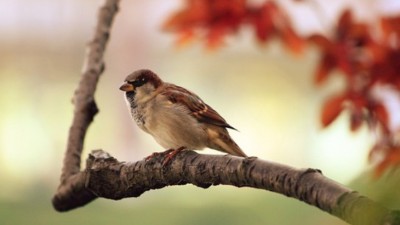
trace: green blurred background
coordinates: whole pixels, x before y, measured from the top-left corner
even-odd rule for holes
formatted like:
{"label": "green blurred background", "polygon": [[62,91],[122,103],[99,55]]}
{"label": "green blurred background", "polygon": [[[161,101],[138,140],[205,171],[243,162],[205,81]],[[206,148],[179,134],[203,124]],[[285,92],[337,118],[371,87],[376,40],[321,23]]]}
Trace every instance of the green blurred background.
{"label": "green blurred background", "polygon": [[[367,153],[373,141],[365,126],[358,133],[349,133],[346,112],[330,127],[322,130],[319,123],[320,108],[324,98],[339,90],[344,86],[340,76],[335,76],[323,88],[315,88],[312,76],[318,57],[316,50],[308,47],[303,57],[293,57],[277,41],[264,46],[257,45],[249,29],[245,27],[237,36],[228,38],[226,46],[215,52],[207,52],[199,42],[182,49],[174,47],[174,36],[160,31],[161,24],[174,10],[178,9],[182,1],[137,0],[133,1],[121,1],[120,11],[115,20],[105,58],[106,69],[99,83],[96,98],[100,110],[89,130],[85,142],[84,159],[92,149],[103,148],[121,161],[140,160],[153,152],[162,150],[151,137],[140,131],[132,122],[122,94],[118,89],[126,75],[136,69],[149,68],[155,71],[165,80],[186,87],[199,95],[241,132],[230,132],[234,138],[247,154],[297,167],[320,168],[326,176],[352,187],[388,206],[400,208],[398,201],[399,192],[392,188],[396,183],[395,174],[377,181],[363,173],[368,170]],[[339,220],[299,201],[265,191],[249,189],[217,186],[205,190],[188,185],[147,192],[142,197],[115,201],[99,199],[82,208],[65,213],[58,213],[52,208],[51,199],[57,187],[66,143],[67,134],[72,118],[71,98],[79,80],[86,44],[93,33],[97,10],[104,0],[55,0],[2,0],[0,4],[0,106],[0,224],[170,224],[300,224],[346,224]],[[325,6],[333,10],[327,17],[333,19],[345,1],[338,1]],[[301,32],[307,32],[307,23],[316,25],[311,16],[302,24],[297,24]],[[206,153],[219,154],[206,149]],[[358,1],[348,1],[356,6]],[[282,1],[287,5],[292,1]]]}

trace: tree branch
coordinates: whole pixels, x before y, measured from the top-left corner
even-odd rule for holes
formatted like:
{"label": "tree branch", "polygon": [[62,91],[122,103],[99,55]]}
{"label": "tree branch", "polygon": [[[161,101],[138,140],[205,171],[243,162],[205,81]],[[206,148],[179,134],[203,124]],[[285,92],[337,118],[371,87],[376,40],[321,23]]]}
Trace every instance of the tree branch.
{"label": "tree branch", "polygon": [[[89,156],[85,170],[76,181],[74,190],[81,188],[82,192],[91,191],[95,196],[117,200],[128,197],[138,197],[146,191],[163,188],[167,186],[193,184],[202,188],[207,188],[213,185],[230,185],[238,187],[249,187],[271,191],[295,198],[340,218],[354,225],[400,224],[400,215],[398,211],[392,211],[353,191],[323,176],[319,170],[313,169],[295,169],[281,164],[260,160],[255,157],[241,158],[227,155],[223,156],[198,154],[192,151],[183,151],[176,155],[167,166],[163,166],[163,160],[165,156],[163,153],[147,161],[143,160],[132,163],[120,162],[102,150],[95,150]],[[63,205],[63,210],[73,209],[77,204],[72,201]],[[77,191],[69,194],[76,195]]]}
{"label": "tree branch", "polygon": [[[78,205],[77,206],[81,205],[80,201],[85,203],[96,198],[90,191],[81,191],[82,188],[72,184],[79,183],[82,178],[80,170],[81,156],[85,135],[87,130],[98,110],[97,106],[94,99],[94,95],[99,78],[104,69],[103,56],[114,16],[118,10],[118,6],[119,0],[106,0],[105,4],[100,9],[98,15],[98,21],[93,39],[88,44],[86,56],[82,71],[82,76],[79,84],[74,94],[73,101],[74,107],[74,117],[69,132],[67,147],[64,159],[60,183],[56,194],[53,198],[53,205],[58,210],[62,210],[64,202],[70,200],[67,198],[73,198]],[[70,195],[66,193],[76,193],[76,195]]]}

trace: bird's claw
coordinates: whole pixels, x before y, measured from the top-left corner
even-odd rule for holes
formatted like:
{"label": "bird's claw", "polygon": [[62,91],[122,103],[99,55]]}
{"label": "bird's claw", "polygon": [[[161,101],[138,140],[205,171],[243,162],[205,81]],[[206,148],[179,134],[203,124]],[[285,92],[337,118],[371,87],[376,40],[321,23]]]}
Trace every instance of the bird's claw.
{"label": "bird's claw", "polygon": [[171,154],[169,153],[175,150],[173,149],[169,149],[163,152],[154,152],[150,155],[146,157],[145,156],[145,161],[148,161],[154,158],[154,157],[158,157],[158,156],[166,154],[166,155]]}
{"label": "bird's claw", "polygon": [[165,166],[180,152],[186,149],[187,148],[183,146],[176,149],[171,149],[167,150],[168,154],[164,157],[162,164],[164,166]]}

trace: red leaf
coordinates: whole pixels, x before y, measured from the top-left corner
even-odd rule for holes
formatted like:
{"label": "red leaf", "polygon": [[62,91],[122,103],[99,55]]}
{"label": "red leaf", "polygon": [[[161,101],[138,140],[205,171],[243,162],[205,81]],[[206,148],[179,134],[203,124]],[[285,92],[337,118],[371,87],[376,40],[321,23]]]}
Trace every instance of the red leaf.
{"label": "red leaf", "polygon": [[210,50],[214,50],[222,45],[224,37],[227,32],[223,27],[217,27],[217,26],[212,29],[211,29],[207,35],[207,48]]}
{"label": "red leaf", "polygon": [[373,108],[371,109],[370,109],[374,115],[375,115],[377,119],[381,124],[387,133],[389,130],[388,125],[389,121],[389,117],[386,108],[380,103],[375,103]]}
{"label": "red leaf", "polygon": [[180,46],[184,46],[186,45],[194,39],[195,35],[193,31],[194,30],[189,29],[187,30],[183,30],[180,32],[179,32],[177,41],[176,42],[177,45]]}
{"label": "red leaf", "polygon": [[367,96],[360,95],[356,95],[351,97],[351,102],[352,106],[350,118],[350,128],[352,132],[354,132],[358,130],[361,126],[364,121],[364,111],[367,106],[367,100],[364,98]]}
{"label": "red leaf", "polygon": [[263,6],[259,8],[249,9],[248,16],[255,29],[256,35],[259,41],[262,42],[266,42],[275,32],[275,28],[272,20],[272,16],[271,15],[275,13],[275,6],[268,2],[263,5]]}
{"label": "red leaf", "polygon": [[315,34],[311,36],[306,40],[308,41],[320,48],[320,50],[324,51],[325,52],[329,51],[330,52],[333,47],[334,47],[332,42],[326,37],[319,34]]}
{"label": "red leaf", "polygon": [[367,107],[368,103],[368,97],[367,95],[363,95],[360,93],[354,93],[350,92],[349,95],[350,97],[351,95],[351,101],[353,108],[354,115],[355,114],[360,115],[361,118],[362,116],[362,110]]}
{"label": "red leaf", "polygon": [[337,62],[335,57],[331,54],[325,52],[321,59],[320,58],[320,62],[316,69],[314,82],[318,85],[319,85],[325,81],[328,76],[329,73],[337,66]]}
{"label": "red leaf", "polygon": [[337,66],[345,75],[349,75],[349,76],[354,74],[353,68],[355,63],[354,62],[349,60],[349,57],[351,60],[352,56],[350,55],[350,51],[349,47],[342,44],[337,44],[335,47],[335,57],[337,61]]}
{"label": "red leaf", "polygon": [[237,31],[243,20],[246,15],[246,0],[221,0],[217,1],[209,0],[188,0],[186,6],[172,16],[164,23],[163,28],[168,31],[172,31],[181,35],[178,41],[181,44],[191,40],[192,37],[199,36],[206,39],[208,48],[217,48],[222,42],[225,35]]}
{"label": "red leaf", "polygon": [[342,110],[343,108],[343,104],[345,99],[345,95],[338,95],[340,96],[335,96],[327,100],[324,104],[322,111],[321,124],[322,122],[323,127],[327,127],[329,125],[335,120]]}
{"label": "red leaf", "polygon": [[345,36],[346,32],[347,34],[353,22],[352,15],[351,11],[348,9],[344,11],[339,19],[337,27],[337,31],[336,36],[339,40],[342,40]]}
{"label": "red leaf", "polygon": [[272,21],[264,19],[265,20],[259,20],[254,23],[256,34],[257,39],[261,42],[263,43],[267,42],[270,38],[275,32],[275,30],[272,24]]}
{"label": "red leaf", "polygon": [[352,132],[354,132],[356,131],[361,127],[363,120],[362,112],[361,111],[357,112],[359,111],[353,111],[350,118],[350,128]]}
{"label": "red leaf", "polygon": [[209,15],[209,2],[202,0],[191,0],[186,2],[187,4],[184,9],[181,10],[172,15],[163,25],[163,29],[170,31],[179,31],[183,29],[192,29],[208,19]]}
{"label": "red leaf", "polygon": [[303,51],[304,43],[303,39],[298,36],[290,25],[288,25],[281,31],[282,33],[282,37],[283,41],[286,46],[290,50],[294,53],[298,55],[300,55]]}
{"label": "red leaf", "polygon": [[399,36],[400,36],[400,16],[396,16],[398,17],[390,17],[382,18],[381,21],[381,25],[384,37],[384,39],[386,42],[390,42],[390,37],[393,33]]}

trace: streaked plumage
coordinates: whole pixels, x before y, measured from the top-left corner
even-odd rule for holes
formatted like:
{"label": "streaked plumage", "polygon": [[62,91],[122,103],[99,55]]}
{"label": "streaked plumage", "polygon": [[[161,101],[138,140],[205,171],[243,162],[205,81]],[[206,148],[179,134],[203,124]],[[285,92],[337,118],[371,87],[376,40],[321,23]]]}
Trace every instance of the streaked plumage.
{"label": "streaked plumage", "polygon": [[182,87],[162,81],[156,74],[149,70],[138,70],[127,76],[124,84],[119,88],[126,92],[126,98],[133,118],[139,127],[146,132],[152,135],[159,144],[167,149],[177,149],[183,147],[193,150],[200,150],[206,147],[218,150],[233,155],[247,157],[240,148],[231,138],[226,128],[234,129],[212,108],[201,100],[197,95]]}

